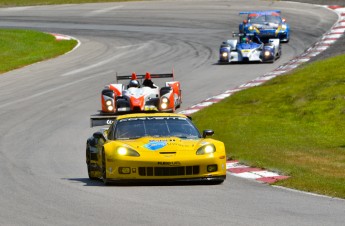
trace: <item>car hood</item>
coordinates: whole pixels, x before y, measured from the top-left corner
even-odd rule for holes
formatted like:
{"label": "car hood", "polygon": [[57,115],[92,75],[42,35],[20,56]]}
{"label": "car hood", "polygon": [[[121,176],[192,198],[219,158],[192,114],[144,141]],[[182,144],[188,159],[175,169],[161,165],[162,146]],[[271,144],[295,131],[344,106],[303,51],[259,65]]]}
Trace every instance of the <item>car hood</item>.
{"label": "car hood", "polygon": [[260,30],[261,30],[277,29],[279,25],[280,24],[273,23],[267,23],[263,24],[253,24],[253,26],[254,26]]}
{"label": "car hood", "polygon": [[129,147],[140,152],[150,152],[154,151],[165,152],[171,152],[190,151],[194,151],[198,149],[198,148],[207,144],[213,143],[213,139],[208,138],[206,139],[199,138],[195,139],[186,139],[175,137],[162,137],[158,138],[154,137],[144,137],[142,138],[129,140],[113,141],[117,143],[116,147],[117,146],[124,145]]}
{"label": "car hood", "polygon": [[262,44],[258,44],[253,42],[251,43],[240,43],[237,45],[237,49],[240,50],[250,50],[259,48],[261,45]]}

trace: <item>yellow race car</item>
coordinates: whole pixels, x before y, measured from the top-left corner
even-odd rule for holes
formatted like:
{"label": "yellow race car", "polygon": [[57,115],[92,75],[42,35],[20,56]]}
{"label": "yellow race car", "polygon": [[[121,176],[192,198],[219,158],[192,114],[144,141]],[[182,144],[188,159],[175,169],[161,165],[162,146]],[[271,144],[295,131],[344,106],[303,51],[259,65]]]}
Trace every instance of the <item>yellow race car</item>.
{"label": "yellow race car", "polygon": [[102,179],[104,184],[124,182],[141,181],[209,181],[215,184],[222,183],[226,178],[226,152],[223,142],[209,138],[207,138],[215,133],[211,130],[204,130],[202,136],[188,117],[184,115],[171,113],[140,113],[115,116],[95,116],[91,117],[91,127],[109,124],[109,128],[104,128],[95,133],[87,140],[86,147],[86,160],[89,178],[92,180],[97,179]]}

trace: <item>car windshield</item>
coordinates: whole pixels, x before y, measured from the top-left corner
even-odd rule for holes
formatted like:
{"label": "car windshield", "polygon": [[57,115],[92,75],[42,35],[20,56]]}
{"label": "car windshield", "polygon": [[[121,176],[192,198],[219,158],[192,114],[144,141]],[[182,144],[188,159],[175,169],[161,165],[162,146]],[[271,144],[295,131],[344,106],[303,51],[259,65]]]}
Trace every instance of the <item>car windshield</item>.
{"label": "car windshield", "polygon": [[250,17],[249,16],[248,22],[252,24],[264,24],[269,23],[280,24],[282,21],[280,16],[270,15],[258,15]]}
{"label": "car windshield", "polygon": [[201,137],[199,132],[189,119],[181,117],[142,117],[138,118],[130,118],[122,119],[117,122],[115,126],[115,139],[136,139],[142,137],[148,136],[157,137],[168,137],[175,136],[184,139],[196,139]]}

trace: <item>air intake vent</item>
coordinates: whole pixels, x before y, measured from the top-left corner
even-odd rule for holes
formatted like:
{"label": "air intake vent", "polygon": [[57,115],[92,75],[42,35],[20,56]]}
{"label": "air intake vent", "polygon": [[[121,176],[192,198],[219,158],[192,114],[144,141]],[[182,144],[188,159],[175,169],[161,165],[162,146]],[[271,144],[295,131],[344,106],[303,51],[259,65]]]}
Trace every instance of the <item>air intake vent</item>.
{"label": "air intake vent", "polygon": [[139,167],[139,175],[142,176],[176,176],[191,175],[195,175],[199,174],[199,166],[183,166],[181,167]]}

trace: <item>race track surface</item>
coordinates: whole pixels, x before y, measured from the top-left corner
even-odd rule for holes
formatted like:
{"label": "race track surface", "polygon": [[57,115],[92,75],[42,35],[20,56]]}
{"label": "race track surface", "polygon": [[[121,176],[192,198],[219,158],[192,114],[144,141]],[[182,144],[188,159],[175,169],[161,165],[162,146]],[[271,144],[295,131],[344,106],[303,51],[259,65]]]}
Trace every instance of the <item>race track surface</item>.
{"label": "race track surface", "polygon": [[[85,161],[85,141],[96,130],[89,128],[89,116],[100,109],[100,92],[104,85],[115,81],[115,74],[146,73],[169,73],[174,67],[176,79],[182,83],[183,99],[182,110],[205,99],[242,84],[276,68],[304,51],[332,26],[337,19],[337,15],[325,8],[297,3],[247,0],[228,1],[200,0],[116,3],[7,8],[0,8],[0,27],[37,29],[42,31],[70,35],[82,41],[80,47],[66,55],[0,75],[0,225],[266,225],[343,225],[345,221],[345,201],[283,189],[231,176],[221,185],[163,185],[105,186],[100,182],[92,182],[88,179]],[[236,31],[241,20],[238,11],[252,10],[281,9],[293,29],[290,43],[283,45],[283,56],[273,64],[217,65],[219,44],[231,36],[232,31]]]}

